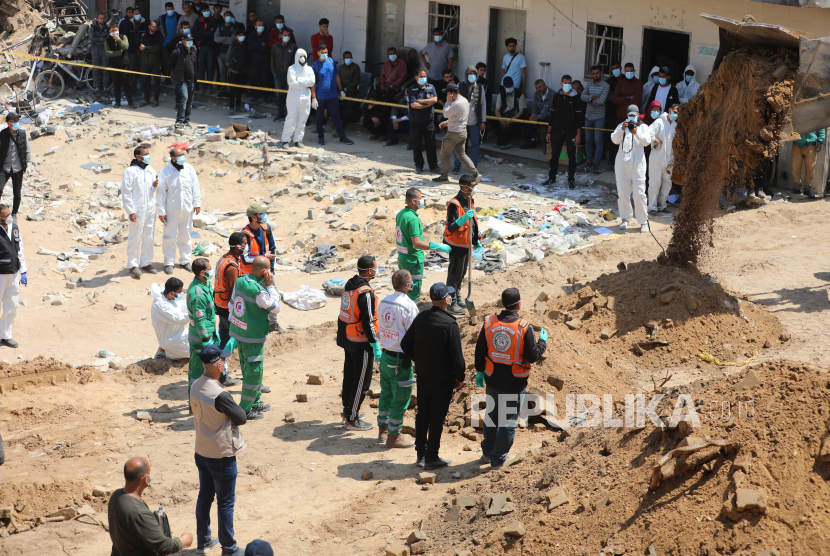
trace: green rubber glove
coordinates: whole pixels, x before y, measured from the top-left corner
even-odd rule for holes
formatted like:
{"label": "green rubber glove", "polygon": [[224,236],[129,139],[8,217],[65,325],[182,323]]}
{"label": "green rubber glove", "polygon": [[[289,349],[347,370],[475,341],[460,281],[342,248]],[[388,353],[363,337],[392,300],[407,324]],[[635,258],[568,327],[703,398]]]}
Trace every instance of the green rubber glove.
{"label": "green rubber glove", "polygon": [[483,372],[477,372],[476,375],[475,381],[475,385],[478,387],[484,387],[485,385],[485,376]]}
{"label": "green rubber glove", "polygon": [[470,219],[475,215],[475,211],[472,209],[468,209],[465,214],[457,219],[455,223],[460,227],[461,226],[462,226]]}
{"label": "green rubber glove", "polygon": [[542,328],[540,329],[539,338],[542,340],[546,342],[548,339],[548,334],[546,330],[547,329]]}
{"label": "green rubber glove", "polygon": [[436,243],[437,242],[430,241],[429,246],[430,250],[435,250],[443,252],[448,254],[451,250],[451,247],[449,245]]}
{"label": "green rubber glove", "polygon": [[369,343],[372,348],[375,360],[378,361],[380,360],[382,353],[378,343]]}

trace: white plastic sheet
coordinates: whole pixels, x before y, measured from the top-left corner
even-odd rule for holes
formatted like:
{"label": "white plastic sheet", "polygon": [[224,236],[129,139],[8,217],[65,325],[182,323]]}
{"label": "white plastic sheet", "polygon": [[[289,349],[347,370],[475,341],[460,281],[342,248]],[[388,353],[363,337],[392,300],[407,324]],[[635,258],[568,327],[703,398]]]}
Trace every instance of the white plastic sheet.
{"label": "white plastic sheet", "polygon": [[282,293],[282,298],[285,303],[294,308],[300,310],[312,310],[324,307],[327,303],[327,299],[325,294],[322,290],[314,289],[307,285],[303,285],[299,291],[293,292]]}

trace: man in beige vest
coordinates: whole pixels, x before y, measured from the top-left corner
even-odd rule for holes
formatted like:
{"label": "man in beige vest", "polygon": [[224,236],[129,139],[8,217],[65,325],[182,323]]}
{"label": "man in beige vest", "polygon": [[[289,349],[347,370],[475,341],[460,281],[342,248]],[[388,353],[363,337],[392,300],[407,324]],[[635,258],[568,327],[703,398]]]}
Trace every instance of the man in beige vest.
{"label": "man in beige vest", "polygon": [[[205,554],[221,543],[222,556],[244,556],[244,550],[238,547],[234,538],[233,517],[237,471],[236,454],[247,447],[238,427],[247,422],[245,411],[235,403],[232,397],[219,382],[228,352],[221,351],[217,345],[208,345],[198,352],[206,373],[192,383],[190,394],[190,400],[196,436],[195,459],[199,475],[200,489],[196,505],[197,534],[197,553]],[[211,538],[210,523],[210,509],[215,496],[217,503],[218,525],[218,539]]]}

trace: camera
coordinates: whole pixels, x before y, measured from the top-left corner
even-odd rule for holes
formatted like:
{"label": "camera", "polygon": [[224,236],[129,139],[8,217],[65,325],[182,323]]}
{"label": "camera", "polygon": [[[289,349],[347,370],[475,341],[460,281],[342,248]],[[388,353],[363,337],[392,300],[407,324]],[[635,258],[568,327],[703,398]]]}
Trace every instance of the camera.
{"label": "camera", "polygon": [[635,127],[635,124],[631,122],[628,122],[627,127],[628,125],[628,130],[632,133]]}

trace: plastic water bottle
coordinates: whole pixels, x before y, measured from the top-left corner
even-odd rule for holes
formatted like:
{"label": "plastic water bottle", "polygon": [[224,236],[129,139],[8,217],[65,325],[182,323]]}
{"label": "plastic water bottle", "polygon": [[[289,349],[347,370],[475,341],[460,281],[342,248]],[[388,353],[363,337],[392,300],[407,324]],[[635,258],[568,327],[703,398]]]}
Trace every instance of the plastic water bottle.
{"label": "plastic water bottle", "polygon": [[112,357],[116,355],[112,352],[111,352],[104,350],[99,350],[97,353],[97,357],[102,358]]}
{"label": "plastic water bottle", "polygon": [[164,522],[165,514],[163,509],[160,505],[157,516],[158,523],[163,532],[164,530]]}

